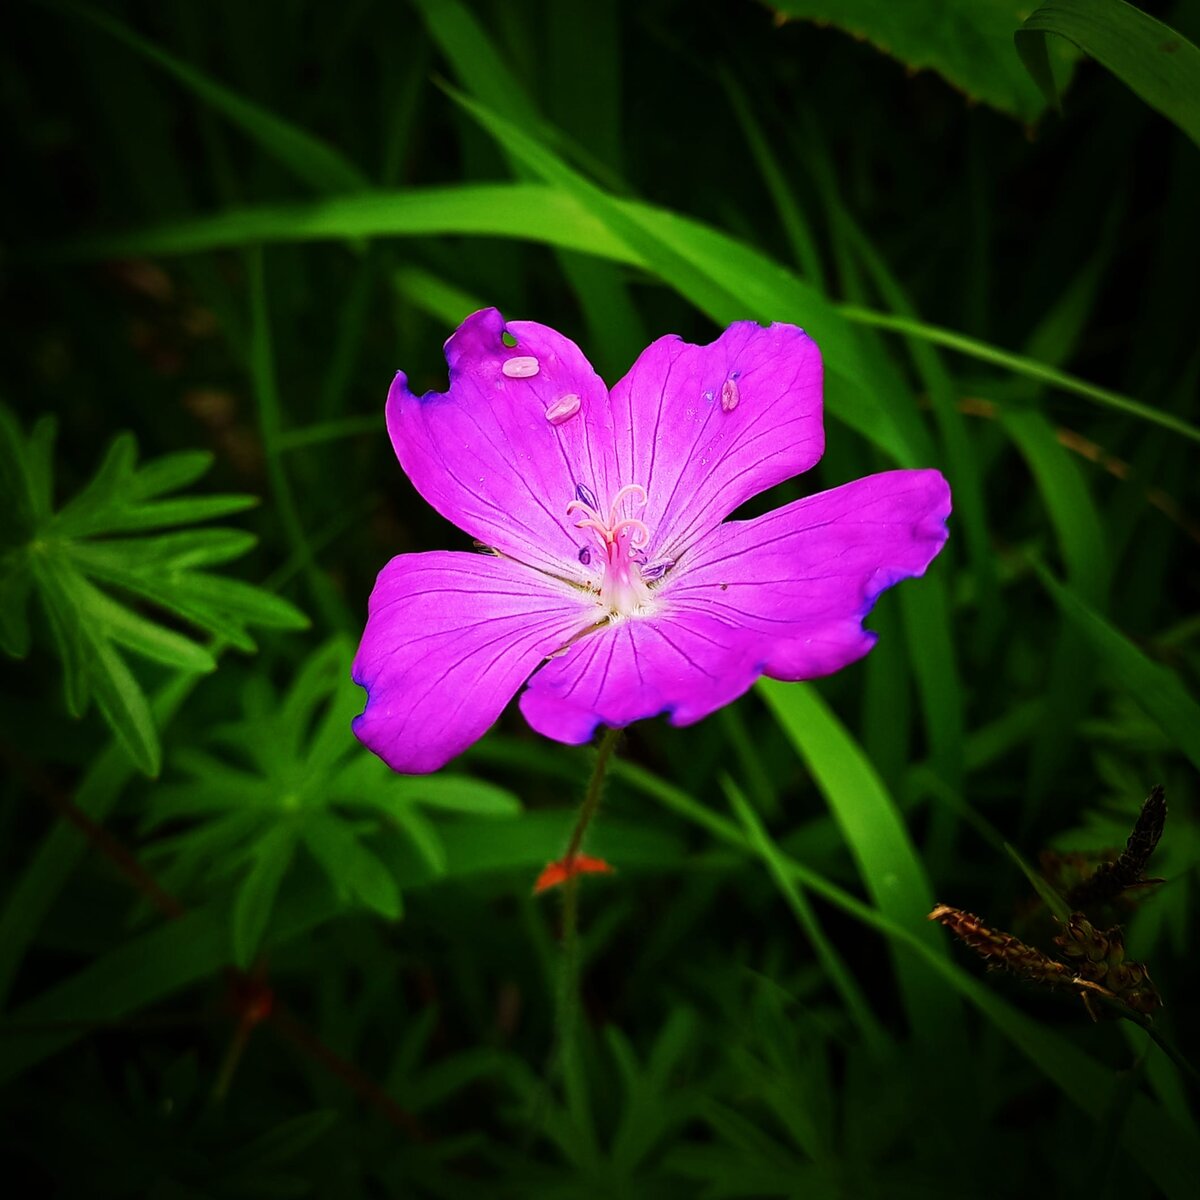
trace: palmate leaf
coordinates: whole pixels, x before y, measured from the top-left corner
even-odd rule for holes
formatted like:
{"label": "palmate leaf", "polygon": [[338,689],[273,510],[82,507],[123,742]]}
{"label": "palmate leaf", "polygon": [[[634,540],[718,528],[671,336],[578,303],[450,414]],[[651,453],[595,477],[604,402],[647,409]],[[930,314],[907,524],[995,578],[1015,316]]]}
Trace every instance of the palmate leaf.
{"label": "palmate leaf", "polygon": [[260,676],[243,689],[244,717],[209,731],[209,748],[184,748],[170,761],[178,776],[157,786],[148,798],[141,831],[155,835],[145,850],[150,860],[164,864],[159,877],[185,892],[197,879],[235,878],[231,934],[235,961],[248,966],[271,926],[271,912],[286,875],[309,862],[316,866],[342,904],[368,909],[391,921],[403,913],[402,887],[446,874],[449,857],[438,826],[421,810],[488,819],[519,816],[521,807],[515,795],[495,785],[445,773],[433,779],[399,777],[355,741],[350,722],[362,706],[361,692],[349,677],[353,646],[337,637],[302,662],[289,688],[280,695]]}
{"label": "palmate leaf", "polygon": [[[37,594],[64,670],[66,705],[73,717],[82,715],[92,700],[141,771],[157,775],[160,759],[159,738],[146,696],[123,656],[125,650],[176,670],[201,673],[215,669],[215,659],[204,646],[129,605],[108,590],[143,601],[246,650],[255,648],[247,627],[304,628],[307,618],[289,603],[257,587],[201,570],[243,555],[255,543],[251,534],[229,529],[175,529],[247,509],[256,499],[246,495],[169,496],[198,479],[211,466],[212,456],[202,452],[176,452],[138,467],[136,443],[129,433],[115,438],[90,481],[67,503],[54,512],[52,458],[55,422],[43,417],[27,437],[13,416],[0,406],[0,500],[8,517],[0,538],[0,649],[19,658],[30,650],[29,601]],[[174,531],[138,537],[113,536],[167,529]]]}

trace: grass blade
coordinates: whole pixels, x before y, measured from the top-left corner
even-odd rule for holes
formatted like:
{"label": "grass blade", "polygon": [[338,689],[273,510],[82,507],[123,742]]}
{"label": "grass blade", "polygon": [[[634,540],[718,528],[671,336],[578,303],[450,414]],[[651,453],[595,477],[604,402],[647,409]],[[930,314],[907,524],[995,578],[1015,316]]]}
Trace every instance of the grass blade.
{"label": "grass blade", "polygon": [[1186,757],[1200,770],[1200,705],[1187,691],[1174,673],[1153,662],[1073,591],[1062,584],[1042,567],[1037,566],[1038,575],[1062,611],[1083,634],[1103,667],[1137,703]]}
{"label": "grass blade", "polygon": [[1149,106],[1164,115],[1200,147],[1200,50],[1175,30],[1122,0],[1053,0],[1033,12],[1014,36],[1017,50],[1028,71],[1052,105],[1059,106],[1058,90],[1048,61],[1047,44],[1049,34],[1067,40],[1118,77]]}
{"label": "grass blade", "polygon": [[[757,688],[811,774],[833,813],[868,891],[879,910],[936,954],[945,954],[944,944],[926,918],[934,892],[895,804],[859,746],[810,684],[786,684],[763,678]],[[937,1042],[959,1023],[953,1002],[926,972],[904,956],[895,964],[910,1023],[922,1038]]]}

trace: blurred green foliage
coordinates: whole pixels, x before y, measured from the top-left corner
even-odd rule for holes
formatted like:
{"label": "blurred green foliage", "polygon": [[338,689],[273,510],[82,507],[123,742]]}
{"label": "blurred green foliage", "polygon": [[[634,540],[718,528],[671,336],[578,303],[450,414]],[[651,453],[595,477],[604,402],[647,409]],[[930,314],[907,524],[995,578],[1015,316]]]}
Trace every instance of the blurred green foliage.
{"label": "blurred green foliage", "polygon": [[[510,1],[112,3],[16,7],[0,52],[5,159],[0,477],[0,639],[9,656],[0,697],[0,1145],[19,1194],[110,1196],[1191,1196],[1200,1148],[1195,1083],[1137,1028],[987,977],[925,917],[937,899],[985,913],[1019,934],[1049,920],[1004,844],[1021,852],[1118,848],[1150,783],[1165,784],[1170,813],[1152,868],[1168,880],[1132,912],[1125,940],[1167,1001],[1155,1027],[1193,1061],[1200,1057],[1192,979],[1200,759],[1199,452],[1200,157],[1186,134],[1196,80],[1185,51],[1157,84],[1103,3],[1044,4],[1026,30],[1056,33],[1049,10],[1084,13],[1104,50],[1054,73],[1063,114],[1047,111],[1013,38],[1036,6]],[[618,868],[582,886],[583,1017],[572,1045],[554,1055],[557,900],[529,895],[539,868],[562,852],[590,755],[534,738],[515,713],[439,777],[397,778],[355,743],[348,725],[361,700],[347,673],[374,573],[395,553],[466,543],[415,496],[386,444],[382,398],[397,366],[423,389],[445,379],[440,346],[457,321],[482,303],[565,330],[613,383],[650,338],[672,331],[699,342],[739,317],[801,323],[820,343],[827,367],[828,452],[817,470],[754,504],[770,504],[892,465],[940,466],[956,495],[951,542],[928,576],[884,597],[869,621],[881,640],[865,662],[816,685],[767,685],[693,730],[646,721],[625,738],[589,848]],[[1200,9],[1193,1],[1146,6],[1184,48],[1200,36]]]}

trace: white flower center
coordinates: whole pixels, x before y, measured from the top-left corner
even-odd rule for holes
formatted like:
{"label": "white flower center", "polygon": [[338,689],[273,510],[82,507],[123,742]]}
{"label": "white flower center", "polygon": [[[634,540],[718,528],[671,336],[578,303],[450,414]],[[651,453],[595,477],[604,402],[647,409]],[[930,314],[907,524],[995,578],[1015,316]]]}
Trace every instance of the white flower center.
{"label": "white flower center", "polygon": [[[641,553],[650,542],[650,531],[644,522],[632,516],[620,516],[620,506],[627,500],[638,509],[645,506],[648,494],[640,484],[629,484],[620,488],[614,497],[606,518],[601,515],[589,491],[580,486],[578,497],[567,505],[567,515],[583,514],[576,526],[593,532],[604,556],[598,602],[611,619],[644,615],[655,608],[649,584],[643,570],[644,557]],[[585,548],[580,554],[580,562],[591,562],[592,554]],[[662,577],[661,569],[650,577]]]}

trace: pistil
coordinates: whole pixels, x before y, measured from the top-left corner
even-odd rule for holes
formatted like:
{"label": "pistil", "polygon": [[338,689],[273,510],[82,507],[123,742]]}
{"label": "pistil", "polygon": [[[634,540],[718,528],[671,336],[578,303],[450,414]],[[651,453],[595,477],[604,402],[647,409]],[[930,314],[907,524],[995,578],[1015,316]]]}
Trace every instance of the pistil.
{"label": "pistil", "polygon": [[[640,484],[629,484],[620,488],[614,497],[606,518],[600,514],[589,491],[587,501],[581,498],[571,501],[567,507],[567,515],[582,514],[582,519],[576,522],[578,528],[592,530],[604,554],[599,601],[609,614],[610,619],[638,615],[648,610],[652,605],[650,589],[641,571],[642,557],[640,553],[649,544],[650,532],[645,523],[635,517],[619,515],[619,507],[627,499],[640,508],[647,503],[646,491]],[[587,561],[580,552],[580,562]]]}

